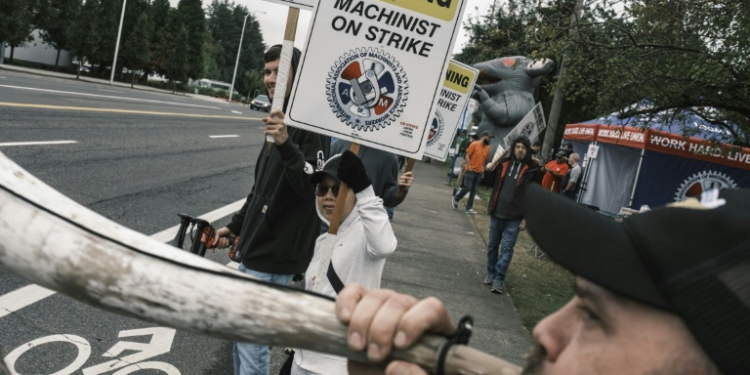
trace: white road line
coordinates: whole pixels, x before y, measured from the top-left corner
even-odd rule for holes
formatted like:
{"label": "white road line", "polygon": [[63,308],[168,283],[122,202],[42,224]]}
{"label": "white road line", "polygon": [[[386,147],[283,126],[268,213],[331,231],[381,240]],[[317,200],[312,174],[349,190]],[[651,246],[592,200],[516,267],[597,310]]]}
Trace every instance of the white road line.
{"label": "white road line", "polygon": [[35,303],[56,293],[55,291],[33,284],[21,288],[9,293],[0,296],[0,318],[1,318],[25,307]]}
{"label": "white road line", "polygon": [[112,90],[102,89],[98,89],[96,90],[107,92],[123,94],[124,92]]}
{"label": "white road line", "polygon": [[4,77],[0,76],[0,79],[6,79],[6,77]]}
{"label": "white road line", "polygon": [[237,138],[240,136],[238,135],[210,135],[209,138],[214,138],[212,139],[221,138]]}
{"label": "white road line", "polygon": [[243,113],[235,110],[231,110],[231,113],[238,114],[242,115],[241,114]]}
{"label": "white road line", "polygon": [[[4,317],[55,294],[56,292],[34,284],[32,284],[0,296],[0,318]],[[242,199],[229,205],[220,208],[200,216],[199,218],[212,222],[240,210],[246,199]],[[161,242],[165,242],[171,240],[176,234],[179,228],[179,224],[175,226],[151,235],[151,238]]]}
{"label": "white road line", "polygon": [[0,147],[26,146],[47,145],[73,144],[79,143],[74,140],[64,140],[62,141],[41,141],[19,142],[14,142],[0,143]]}
{"label": "white road line", "polygon": [[37,91],[53,93],[94,97],[133,101],[152,103],[161,104],[165,104],[179,106],[212,109],[220,110],[220,107],[198,105],[196,104],[190,104],[144,99],[116,96],[112,96],[92,94],[64,91],[34,88],[6,85],[0,85],[2,87],[24,90]]}

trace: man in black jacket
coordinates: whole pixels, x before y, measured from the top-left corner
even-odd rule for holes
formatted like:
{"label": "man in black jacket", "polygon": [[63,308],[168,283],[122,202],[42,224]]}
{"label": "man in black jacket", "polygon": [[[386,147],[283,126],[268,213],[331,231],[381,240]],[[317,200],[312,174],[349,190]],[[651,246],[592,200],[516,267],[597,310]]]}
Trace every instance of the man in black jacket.
{"label": "man in black jacket", "polygon": [[[273,151],[267,156],[265,141],[257,160],[255,170],[255,183],[242,209],[232,217],[231,223],[217,231],[218,245],[223,248],[229,245],[226,236],[232,234],[240,236],[239,250],[243,258],[238,269],[259,279],[277,284],[288,285],[294,274],[303,273],[312,259],[315,240],[318,236],[321,223],[316,212],[314,186],[309,183],[309,175],[325,161],[329,152],[330,138],[295,128],[288,128],[283,124],[284,112],[276,110],[263,119],[266,125],[264,134],[273,136]],[[236,342],[233,350],[235,375],[268,375],[269,347]],[[269,49],[264,56],[264,82],[270,98],[274,96],[281,46],[277,45]],[[295,47],[283,108],[287,106],[295,73],[302,53]]]}
{"label": "man in black jacket", "polygon": [[[492,285],[491,292],[499,294],[503,292],[503,281],[512,258],[515,245],[519,232],[525,229],[524,212],[524,198],[526,190],[531,183],[541,183],[541,174],[538,164],[532,160],[530,140],[523,135],[515,139],[510,148],[510,152],[496,173],[494,189],[489,201],[488,212],[491,219],[489,233],[487,255],[487,274],[483,283]],[[502,251],[498,254],[502,242]]]}

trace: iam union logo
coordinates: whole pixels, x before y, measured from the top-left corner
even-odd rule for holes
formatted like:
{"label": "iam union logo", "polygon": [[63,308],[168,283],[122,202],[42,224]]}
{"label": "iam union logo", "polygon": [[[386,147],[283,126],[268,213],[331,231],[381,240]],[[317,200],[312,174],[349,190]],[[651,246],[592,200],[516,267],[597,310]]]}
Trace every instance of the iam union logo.
{"label": "iam union logo", "polygon": [[435,115],[432,120],[430,127],[427,144],[428,147],[432,147],[442,135],[444,127],[444,120],[443,116],[439,110],[435,110]]}
{"label": "iam union logo", "polygon": [[734,180],[726,174],[719,172],[709,170],[696,173],[684,181],[677,190],[675,197],[675,201],[680,202],[687,198],[698,197],[703,193],[715,189],[732,188],[737,186]]}
{"label": "iam union logo", "polygon": [[407,100],[408,92],[407,78],[400,64],[390,55],[381,50],[373,48],[351,50],[341,56],[332,68],[327,80],[326,93],[329,104],[336,116],[354,129],[358,130],[373,131],[384,128],[392,123],[402,112]]}

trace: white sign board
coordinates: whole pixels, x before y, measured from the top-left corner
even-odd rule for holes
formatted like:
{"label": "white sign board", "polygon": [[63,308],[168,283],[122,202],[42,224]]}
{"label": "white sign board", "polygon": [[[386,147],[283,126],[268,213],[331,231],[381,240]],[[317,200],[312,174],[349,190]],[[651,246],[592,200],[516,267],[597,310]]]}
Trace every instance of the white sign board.
{"label": "white sign board", "polygon": [[587,156],[592,159],[596,159],[598,155],[599,147],[598,145],[590,144],[587,151]]}
{"label": "white sign board", "polygon": [[504,144],[504,148],[508,148],[513,139],[521,135],[526,136],[533,145],[534,141],[538,140],[539,135],[546,127],[546,122],[542,108],[541,103],[537,103],[532,109],[519,123],[503,140]]}
{"label": "white sign board", "polygon": [[461,125],[461,129],[464,130],[468,128],[473,120],[474,113],[478,110],[479,106],[477,99],[469,98],[467,108],[465,109]]}
{"label": "white sign board", "polygon": [[472,67],[456,61],[451,61],[438,96],[436,109],[433,117],[430,122],[425,155],[441,161],[445,160],[452,141],[459,125],[463,120],[463,116],[467,106],[469,97],[473,91],[479,71]]}
{"label": "white sign board", "polygon": [[467,0],[318,0],[285,121],[289,125],[413,158],[421,158],[426,147],[428,122],[435,110],[436,96],[443,81]]}
{"label": "white sign board", "polygon": [[278,4],[301,9],[313,11],[317,0],[263,0],[265,1]]}

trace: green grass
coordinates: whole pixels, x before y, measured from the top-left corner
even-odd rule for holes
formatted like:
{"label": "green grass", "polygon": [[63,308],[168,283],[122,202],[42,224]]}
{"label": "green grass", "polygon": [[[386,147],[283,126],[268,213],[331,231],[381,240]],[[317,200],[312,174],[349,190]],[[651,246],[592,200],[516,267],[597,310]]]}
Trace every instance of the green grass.
{"label": "green grass", "polygon": [[[517,310],[526,329],[531,332],[536,324],[546,316],[557,310],[569,301],[573,295],[572,287],[574,276],[566,270],[553,262],[547,257],[536,258],[533,251],[534,243],[526,230],[519,235],[515,248],[514,255],[505,281],[507,290]],[[481,198],[480,202],[475,202],[474,208],[478,213],[470,217],[486,245],[489,232],[489,218],[486,213],[487,198],[492,190],[488,187],[480,185],[477,193]]]}

